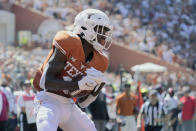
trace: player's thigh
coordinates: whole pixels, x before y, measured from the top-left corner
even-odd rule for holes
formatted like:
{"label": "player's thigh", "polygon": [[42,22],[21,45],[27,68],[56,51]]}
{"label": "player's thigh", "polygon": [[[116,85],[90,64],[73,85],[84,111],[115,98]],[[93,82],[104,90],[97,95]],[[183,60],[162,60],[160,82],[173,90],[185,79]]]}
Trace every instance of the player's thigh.
{"label": "player's thigh", "polygon": [[58,107],[59,106],[54,103],[47,101],[48,102],[43,102],[40,106],[37,113],[36,120],[37,127],[38,131],[56,131],[58,126],[60,115],[60,111]]}
{"label": "player's thigh", "polygon": [[87,113],[82,112],[75,104],[72,107],[72,113],[70,118],[69,121],[68,121],[65,123],[59,126],[64,130],[71,131],[97,131],[93,122],[86,114]]}

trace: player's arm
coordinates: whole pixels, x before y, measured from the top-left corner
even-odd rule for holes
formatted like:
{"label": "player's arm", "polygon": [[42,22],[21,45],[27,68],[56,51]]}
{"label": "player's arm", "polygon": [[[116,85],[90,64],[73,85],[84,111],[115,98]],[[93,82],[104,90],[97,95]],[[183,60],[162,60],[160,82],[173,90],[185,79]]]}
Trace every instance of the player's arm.
{"label": "player's arm", "polygon": [[144,120],[144,114],[140,112],[137,118],[137,128],[140,129],[141,129],[142,123],[143,118]]}
{"label": "player's arm", "polygon": [[144,111],[145,105],[143,104],[141,109],[138,115],[137,120],[137,128],[140,129],[142,125],[142,121],[144,118],[144,114],[145,112]]}
{"label": "player's arm", "polygon": [[59,49],[55,48],[54,51],[53,55],[50,58],[46,66],[44,71],[45,73],[45,89],[56,91],[67,90],[75,90],[79,89],[77,81],[65,81],[61,79],[58,78],[59,74],[63,71],[65,63],[66,63],[67,59],[66,57]]}
{"label": "player's arm", "polygon": [[156,121],[161,122],[168,122],[169,120],[169,113],[168,115],[167,111],[163,105],[162,112],[162,117]]}

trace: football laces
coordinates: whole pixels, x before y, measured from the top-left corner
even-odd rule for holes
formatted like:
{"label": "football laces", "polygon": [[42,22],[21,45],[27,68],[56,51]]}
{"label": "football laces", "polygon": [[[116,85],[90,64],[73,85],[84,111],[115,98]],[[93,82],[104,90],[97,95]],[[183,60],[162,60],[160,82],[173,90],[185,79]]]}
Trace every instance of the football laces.
{"label": "football laces", "polygon": [[85,83],[85,85],[89,87],[93,87],[95,85],[94,82],[90,82],[92,83]]}

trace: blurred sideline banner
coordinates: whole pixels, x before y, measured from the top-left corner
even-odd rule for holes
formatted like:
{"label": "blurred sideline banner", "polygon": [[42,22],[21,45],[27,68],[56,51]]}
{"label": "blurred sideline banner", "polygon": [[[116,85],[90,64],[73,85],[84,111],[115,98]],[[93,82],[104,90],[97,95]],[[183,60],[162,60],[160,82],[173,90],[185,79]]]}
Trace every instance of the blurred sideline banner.
{"label": "blurred sideline banner", "polygon": [[31,32],[29,31],[21,30],[23,31],[19,31],[18,34],[18,42],[20,46],[30,46],[31,42]]}

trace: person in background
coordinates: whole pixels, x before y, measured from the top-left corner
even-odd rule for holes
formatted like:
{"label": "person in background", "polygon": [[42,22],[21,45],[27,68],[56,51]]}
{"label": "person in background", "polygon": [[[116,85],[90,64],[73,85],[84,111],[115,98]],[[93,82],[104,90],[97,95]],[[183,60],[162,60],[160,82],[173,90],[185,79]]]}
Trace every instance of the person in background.
{"label": "person in background", "polygon": [[104,92],[103,94],[103,90],[98,96],[96,100],[92,103],[90,105],[88,108],[92,116],[92,120],[94,121],[96,129],[98,130],[96,131],[103,131],[107,130],[105,128],[106,123],[109,119],[108,113],[107,110],[106,96]]}
{"label": "person in background", "polygon": [[1,85],[0,90],[2,90],[5,94],[6,97],[8,101],[9,107],[8,118],[7,127],[7,131],[12,131],[16,128],[17,124],[17,114],[16,101],[15,97],[12,92],[10,87],[9,86],[9,82],[7,80],[3,80],[2,84]]}
{"label": "person in background", "polygon": [[[173,89],[171,88],[170,87],[167,91],[167,93],[164,99],[164,103],[163,104],[166,109],[169,115],[170,114],[176,114],[176,110],[172,110],[175,109],[179,109],[177,108],[178,106],[178,100],[176,100],[174,96],[175,94]],[[164,127],[165,128],[167,129],[165,130],[173,130],[175,128],[176,131],[176,126],[177,122],[172,120],[171,121],[166,123]],[[179,113],[178,111],[177,114]],[[171,119],[173,119],[172,117]]]}
{"label": "person in background", "polygon": [[[196,80],[194,83],[193,82],[191,86],[192,88],[190,95],[191,96],[195,98],[195,107],[196,105]],[[193,119],[194,127],[194,131],[196,130],[196,107],[195,109],[194,118]]]}
{"label": "person in background", "polygon": [[171,128],[171,131],[176,131],[177,130],[178,120],[179,120],[178,117],[181,112],[183,104],[182,102],[178,102],[178,104],[176,108],[173,108],[169,114],[169,120],[168,125],[170,130]]}
{"label": "person in background", "polygon": [[[182,131],[182,120],[181,116],[183,104],[184,103],[180,102],[180,100],[184,95],[182,91],[178,91],[176,92],[174,98],[175,96],[175,99],[179,100],[178,104],[181,103],[181,107],[182,105],[181,110],[178,114],[177,123],[176,131],[177,130],[178,131]],[[179,106],[178,105],[178,107],[179,107]]]}
{"label": "person in background", "polygon": [[141,88],[142,97],[144,102],[146,102],[148,99],[148,89],[145,88]]}
{"label": "person in background", "polygon": [[108,84],[104,87],[106,88],[106,97],[107,109],[109,117],[109,120],[106,125],[106,131],[118,131],[118,126],[117,122],[118,122],[116,118],[117,118],[116,111],[116,102],[114,90],[114,85],[110,84]]}
{"label": "person in background", "polygon": [[8,82],[5,80],[3,80],[1,85],[0,89],[5,95],[8,101],[9,107],[9,112],[12,112],[12,107],[11,109],[12,105],[12,101],[11,94],[12,96],[11,91],[8,86]]}
{"label": "person in background", "polygon": [[5,94],[1,89],[0,91],[0,130],[2,131],[6,131],[6,129],[8,118],[9,106],[7,98]]}
{"label": "person in background", "polygon": [[134,114],[134,110],[136,107],[136,98],[134,94],[132,93],[131,92],[130,87],[131,89],[131,84],[127,83],[126,83],[124,87],[124,92],[117,97],[116,101],[117,115],[119,115],[125,123],[125,126],[121,127],[121,130],[124,131],[135,131],[137,130],[136,125],[135,117]]}
{"label": "person in background", "polygon": [[10,82],[9,84],[8,80],[3,79],[0,89],[5,95],[7,99],[9,106],[8,119],[6,129],[7,127],[7,131],[12,131],[16,128],[17,124],[17,113],[16,102],[15,97],[12,92],[10,87],[9,86]]}
{"label": "person in background", "polygon": [[189,95],[190,91],[189,87],[184,87],[183,89],[184,95],[180,100],[183,104],[182,110],[182,114],[181,118],[182,120],[182,130],[185,131],[188,129],[190,131],[194,131],[194,127],[193,122],[195,110],[196,109],[195,104],[195,98],[190,96]]}
{"label": "person in background", "polygon": [[139,114],[138,117],[137,127],[139,131],[141,128],[141,120],[144,119],[145,123],[145,131],[161,131],[161,130],[163,126],[165,121],[167,121],[167,119],[166,114],[167,114],[166,110],[163,105],[158,99],[157,95],[157,91],[155,90],[151,90],[149,94],[149,101],[147,101],[143,104]]}
{"label": "person in background", "polygon": [[[25,80],[24,85],[24,94],[20,96],[19,96],[18,100],[18,104],[21,110],[20,117],[20,130],[23,131],[37,131],[36,125],[35,122],[35,117],[34,119],[33,115],[28,115],[30,114],[34,114],[32,113],[33,109],[31,109],[35,106],[33,104],[34,97],[34,93],[33,93],[31,88],[32,88],[31,84],[29,80]],[[27,113],[28,110],[31,113]]]}
{"label": "person in background", "polygon": [[159,102],[163,103],[164,101],[163,87],[161,85],[157,85],[155,88],[157,92],[157,95]]}
{"label": "person in background", "polygon": [[178,102],[174,97],[175,94],[173,89],[171,88],[168,89],[168,94],[166,96],[164,100],[164,103],[163,103],[167,111],[170,112],[173,110],[171,109],[177,108],[178,104]]}
{"label": "person in background", "polygon": [[16,99],[13,93],[14,92],[12,92],[10,87],[6,87],[6,88],[9,93],[9,101],[8,99],[9,107],[9,115],[7,127],[7,131],[14,131],[16,129],[17,125],[17,110],[16,103]]}

